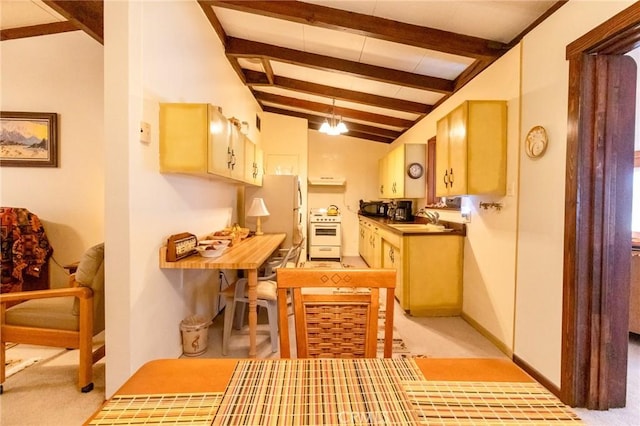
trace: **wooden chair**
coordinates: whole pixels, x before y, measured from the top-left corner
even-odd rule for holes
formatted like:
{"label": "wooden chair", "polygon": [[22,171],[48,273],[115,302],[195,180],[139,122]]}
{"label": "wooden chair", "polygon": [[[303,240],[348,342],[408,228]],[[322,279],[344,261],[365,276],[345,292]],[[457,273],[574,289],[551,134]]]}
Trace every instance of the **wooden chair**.
{"label": "wooden chair", "polygon": [[396,271],[391,269],[354,269],[298,268],[276,270],[277,279],[278,321],[280,332],[280,345],[281,357],[288,359],[291,355],[286,294],[291,290],[294,315],[295,335],[298,358],[375,358],[377,353],[378,317],[380,302],[380,290],[386,288],[384,332],[384,357],[389,358],[392,354],[393,332],[394,293],[396,278]]}
{"label": "wooden chair", "polygon": [[[93,336],[104,330],[105,321],[104,310],[104,244],[99,244],[89,249],[83,254],[75,274],[71,275],[69,288],[58,288],[25,292],[17,292],[0,295],[0,393],[2,393],[2,385],[5,381],[5,343],[8,342],[79,349],[78,387],[83,393],[93,390],[92,373],[92,365],[106,355],[104,344],[93,353]],[[9,308],[4,307],[8,302],[23,302]]]}
{"label": "wooden chair", "polygon": [[[278,333],[276,293],[275,272],[278,268],[292,267],[292,263],[298,254],[302,246],[292,246],[280,257],[275,257],[264,263],[264,275],[258,277],[257,292],[257,305],[266,308],[269,322],[272,352],[278,352]],[[245,309],[249,302],[248,295],[248,282],[246,278],[241,278],[222,292],[225,299],[225,309],[223,331],[222,354],[227,355],[231,331],[233,322],[236,329],[241,329],[244,318]]]}

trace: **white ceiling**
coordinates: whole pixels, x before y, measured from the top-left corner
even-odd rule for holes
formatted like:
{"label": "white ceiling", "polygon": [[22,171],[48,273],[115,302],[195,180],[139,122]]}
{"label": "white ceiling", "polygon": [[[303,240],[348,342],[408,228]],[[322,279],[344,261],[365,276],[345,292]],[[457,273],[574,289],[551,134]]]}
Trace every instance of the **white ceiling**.
{"label": "white ceiling", "polygon": [[47,6],[40,0],[0,0],[0,30],[57,22],[67,21],[66,19],[52,9]]}
{"label": "white ceiling", "polygon": [[[401,40],[389,41],[385,35],[363,34],[361,30],[312,22],[316,18],[295,21],[242,8],[255,2],[212,1],[200,0],[203,12],[211,10],[222,27],[225,36],[327,57],[312,65],[272,56],[257,54],[229,56],[230,63],[235,64],[240,79],[245,80],[247,69],[257,75],[289,78],[319,85],[331,89],[317,92],[288,87],[273,83],[269,85],[250,85],[258,101],[265,110],[308,117],[310,128],[318,128],[317,120],[331,116],[331,106],[335,99],[336,110],[349,123],[366,124],[365,130],[349,132],[354,136],[388,143],[409,127],[406,122],[389,122],[383,117],[400,118],[413,123],[425,115],[429,109],[452,93],[418,87],[410,81],[412,76],[430,76],[449,81],[455,89],[459,88],[458,80],[478,58],[443,52],[408,44]],[[314,5],[385,19],[383,24],[393,26],[395,21],[484,39],[485,44],[500,43],[509,44],[558,1],[522,0],[498,1],[472,0],[464,1],[392,0],[312,1],[302,2],[272,2],[284,4],[289,10]],[[0,0],[1,30],[66,20],[39,0]],[[379,78],[334,68],[331,58],[336,58],[366,66],[376,66],[391,78]],[[361,94],[390,98],[424,105],[426,112],[407,111],[384,102],[362,101]],[[395,130],[396,134],[374,137],[375,128]],[[394,81],[399,76],[409,76],[408,80]],[[355,97],[345,91],[358,92]],[[363,113],[379,114],[363,117]],[[355,21],[359,15],[349,15]]]}

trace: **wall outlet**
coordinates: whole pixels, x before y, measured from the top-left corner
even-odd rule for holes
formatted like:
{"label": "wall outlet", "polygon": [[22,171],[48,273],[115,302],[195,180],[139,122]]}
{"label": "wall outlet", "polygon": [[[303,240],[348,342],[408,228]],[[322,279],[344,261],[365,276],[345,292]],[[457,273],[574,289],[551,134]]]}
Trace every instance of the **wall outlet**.
{"label": "wall outlet", "polygon": [[461,217],[463,221],[463,223],[470,223],[471,221],[471,211],[464,211],[466,212],[461,212]]}

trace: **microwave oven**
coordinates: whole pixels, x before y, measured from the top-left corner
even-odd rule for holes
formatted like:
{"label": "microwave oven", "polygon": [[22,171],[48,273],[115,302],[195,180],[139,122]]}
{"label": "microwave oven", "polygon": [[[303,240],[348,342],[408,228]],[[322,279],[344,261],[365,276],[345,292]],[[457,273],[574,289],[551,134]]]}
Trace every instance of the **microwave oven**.
{"label": "microwave oven", "polygon": [[359,200],[359,214],[364,216],[385,217],[388,211],[388,203],[380,201],[367,201]]}

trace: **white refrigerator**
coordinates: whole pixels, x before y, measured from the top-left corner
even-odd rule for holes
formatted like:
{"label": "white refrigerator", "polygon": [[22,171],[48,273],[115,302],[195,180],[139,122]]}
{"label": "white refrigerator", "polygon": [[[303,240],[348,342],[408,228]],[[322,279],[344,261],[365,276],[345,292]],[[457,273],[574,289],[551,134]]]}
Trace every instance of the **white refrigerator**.
{"label": "white refrigerator", "polygon": [[264,175],[262,187],[245,187],[245,225],[252,230],[256,230],[256,218],[247,216],[246,214],[252,203],[253,198],[262,197],[270,216],[261,217],[263,233],[286,233],[287,237],[283,243],[283,247],[290,247],[296,241],[295,236],[302,232],[302,214],[301,210],[302,202],[301,188],[298,176],[292,175]]}

